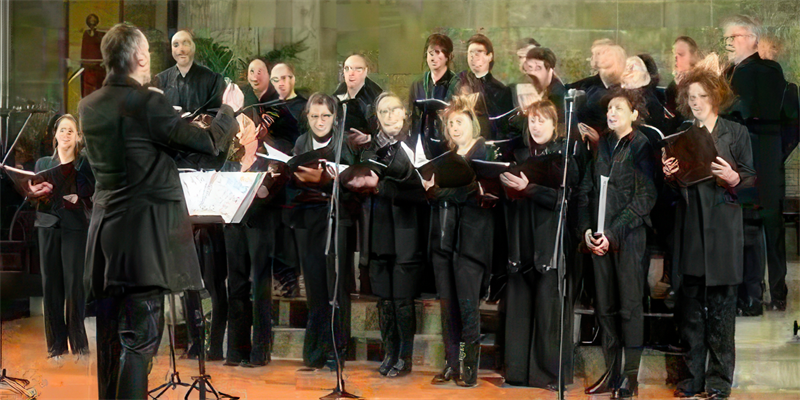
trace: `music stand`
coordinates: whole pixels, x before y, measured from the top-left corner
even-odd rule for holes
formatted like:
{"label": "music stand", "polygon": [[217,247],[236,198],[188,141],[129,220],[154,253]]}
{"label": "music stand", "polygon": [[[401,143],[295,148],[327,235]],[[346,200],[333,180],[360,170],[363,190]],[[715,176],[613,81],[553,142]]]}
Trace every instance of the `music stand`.
{"label": "music stand", "polygon": [[[198,358],[199,366],[199,375],[191,377],[194,383],[190,384],[181,381],[177,368],[175,353],[174,336],[176,308],[175,303],[177,294],[170,294],[170,314],[171,326],[169,330],[170,338],[170,352],[172,372],[168,381],[149,392],[151,399],[157,399],[170,389],[175,390],[178,386],[189,387],[189,389],[183,398],[188,400],[189,396],[194,390],[198,390],[199,400],[206,400],[206,393],[212,393],[215,399],[219,400],[223,398],[238,400],[239,397],[230,395],[217,391],[210,382],[211,376],[206,373],[205,364],[206,353],[205,346],[205,318],[201,318],[200,325],[200,335],[201,351]],[[200,313],[204,316],[201,302],[200,307]],[[154,396],[153,393],[161,391]]]}

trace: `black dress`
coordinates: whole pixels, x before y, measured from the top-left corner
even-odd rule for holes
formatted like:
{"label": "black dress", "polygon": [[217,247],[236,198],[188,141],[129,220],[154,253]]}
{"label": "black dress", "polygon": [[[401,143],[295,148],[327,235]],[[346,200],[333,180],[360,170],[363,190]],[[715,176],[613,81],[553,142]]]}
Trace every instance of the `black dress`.
{"label": "black dress", "polygon": [[[91,205],[91,197],[94,192],[94,179],[87,160],[79,156],[75,161],[65,164],[52,174],[53,191],[48,195],[35,200],[37,215],[35,225],[38,229],[40,260],[42,271],[44,316],[46,340],[49,358],[68,353],[68,342],[73,354],[88,354],[89,346],[84,324],[85,299],[83,281],[88,223],[87,213]],[[43,157],[36,162],[35,171],[38,172],[62,165],[57,157]],[[75,194],[79,197],[77,203],[68,202],[63,196]]]}
{"label": "black dress", "polygon": [[[506,188],[509,200],[505,203],[509,243],[509,258],[513,263],[509,273],[506,302],[505,377],[509,384],[546,388],[550,385],[556,385],[558,380],[560,312],[558,270],[550,269],[559,217],[559,200],[564,191],[531,182],[527,188],[520,192]],[[531,157],[552,154],[563,154],[565,139],[559,139],[544,145],[533,145],[533,148],[523,147],[515,151],[515,160],[519,165]],[[572,383],[571,306],[568,302],[565,317],[563,370],[566,384]],[[576,186],[578,179],[578,167],[571,158],[567,186]],[[571,247],[567,233],[564,244],[565,255]]]}
{"label": "black dress", "polygon": [[597,156],[585,173],[578,192],[579,226],[578,237],[582,240],[587,229],[596,230],[601,176],[609,176],[604,233],[610,244],[607,254],[601,256],[593,255],[596,296],[595,312],[602,329],[602,344],[612,385],[618,385],[623,345],[625,349],[624,377],[634,382],[638,371],[643,342],[643,306],[642,301],[645,278],[643,274],[643,263],[646,245],[646,225],[650,224],[649,214],[656,201],[656,191],[653,179],[654,165],[650,143],[641,132],[635,130],[618,141],[613,132],[608,132],[599,141]]}
{"label": "black dress", "polygon": [[344,125],[344,133],[349,133],[351,128],[355,128],[367,134],[371,134],[378,131],[378,123],[375,111],[375,100],[384,91],[381,87],[373,81],[367,77],[364,84],[354,98],[350,99],[347,91],[347,87],[344,82],[340,83],[332,96],[339,103],[339,110],[338,114],[340,119],[344,117],[342,103],[347,101],[347,113]]}
{"label": "black dress", "polygon": [[[295,239],[306,286],[307,302],[309,313],[304,342],[303,359],[306,366],[320,368],[325,365],[326,361],[334,359],[334,348],[331,333],[331,301],[335,291],[339,307],[336,311],[335,327],[336,333],[336,350],[343,361],[349,338],[350,318],[350,280],[351,268],[347,268],[346,240],[348,232],[353,226],[352,217],[348,205],[352,200],[352,194],[342,190],[340,197],[341,210],[338,227],[333,224],[334,232],[338,228],[338,241],[330,247],[339,254],[339,276],[336,280],[336,266],[332,257],[326,256],[325,250],[327,238],[335,233],[328,230],[328,215],[333,185],[332,180],[319,184],[301,183],[294,175],[287,185],[287,207],[283,215],[285,224],[289,227]],[[300,136],[294,148],[294,156],[314,150],[315,139],[313,133],[307,132]],[[357,154],[345,143],[342,148],[341,164],[351,165],[358,160]],[[331,134],[332,139],[324,146],[324,158],[334,162],[336,141],[341,140],[338,135]]]}
{"label": "black dress", "polygon": [[[711,133],[720,157],[726,160],[740,176],[740,183],[733,188],[718,179],[710,179],[686,188],[679,189],[680,195],[675,222],[675,259],[678,272],[673,280],[680,296],[680,323],[681,337],[689,348],[685,355],[690,377],[679,383],[678,388],[688,393],[695,393],[717,391],[729,396],[734,370],[734,334],[736,311],[736,287],[743,279],[744,247],[744,232],[742,210],[738,198],[740,192],[754,186],[755,180],[749,134],[743,125],[719,118]],[[706,367],[707,354],[711,354]]]}

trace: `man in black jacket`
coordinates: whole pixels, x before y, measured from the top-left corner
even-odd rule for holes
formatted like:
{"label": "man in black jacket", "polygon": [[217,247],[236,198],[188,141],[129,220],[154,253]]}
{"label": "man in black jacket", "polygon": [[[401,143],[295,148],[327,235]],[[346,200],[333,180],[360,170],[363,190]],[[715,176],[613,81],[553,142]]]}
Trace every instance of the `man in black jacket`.
{"label": "man in black jacket", "polygon": [[[117,24],[104,37],[100,47],[109,73],[103,87],[85,98],[79,104],[80,120],[84,133],[88,156],[96,181],[95,201],[88,236],[85,279],[90,297],[97,299],[98,396],[102,399],[143,399],[147,397],[147,377],[160,342],[164,322],[163,297],[164,293],[188,290],[201,290],[203,286],[186,205],[175,163],[165,151],[171,147],[215,155],[237,130],[232,107],[224,104],[208,129],[198,128],[180,119],[161,91],[145,87],[150,80],[150,62],[149,45],[141,31],[129,24]],[[225,94],[235,109],[240,107],[243,96],[235,87]]]}
{"label": "man in black jacket", "polygon": [[469,70],[459,73],[460,86],[456,94],[481,93],[480,99],[475,109],[481,123],[481,135],[488,140],[504,139],[509,137],[508,114],[514,107],[511,89],[495,78],[491,73],[494,63],[494,51],[492,41],[483,34],[474,34],[468,41],[468,60]]}
{"label": "man in black jacket", "polygon": [[[761,257],[766,249],[770,292],[772,300],[771,309],[785,311],[787,292],[785,278],[787,270],[785,243],[785,231],[782,214],[782,201],[784,197],[785,178],[783,164],[780,116],[782,96],[787,84],[780,65],[773,61],[762,59],[758,53],[760,25],[747,16],[735,16],[724,23],[726,48],[731,65],[724,73],[739,100],[728,110],[728,117],[747,126],[751,136],[754,165],[758,176],[755,195],[741,197],[741,203],[745,205],[744,215],[745,223],[745,251],[744,282],[740,288],[738,305],[742,315],[762,315],[762,294],[761,283],[764,277],[764,268]],[[767,248],[763,250],[763,243],[759,225],[763,225]]]}
{"label": "man in black jacket", "polygon": [[[182,30],[172,36],[171,49],[176,65],[167,69],[156,75],[154,82],[163,92],[170,104],[181,109],[180,114],[198,115],[220,107],[225,86],[222,76],[195,62],[196,48],[192,33]],[[227,271],[225,260],[225,250],[221,224],[206,224],[194,226],[194,238],[197,249],[205,285],[212,299],[212,319],[207,356],[210,360],[222,360],[222,346],[228,307],[225,286]],[[204,342],[202,328],[201,296],[199,292],[187,291],[183,296],[188,340],[186,356],[196,359],[201,353],[201,347]],[[220,169],[225,160],[228,146],[223,146],[218,157],[183,151],[176,156],[176,164],[179,168],[206,169]]]}

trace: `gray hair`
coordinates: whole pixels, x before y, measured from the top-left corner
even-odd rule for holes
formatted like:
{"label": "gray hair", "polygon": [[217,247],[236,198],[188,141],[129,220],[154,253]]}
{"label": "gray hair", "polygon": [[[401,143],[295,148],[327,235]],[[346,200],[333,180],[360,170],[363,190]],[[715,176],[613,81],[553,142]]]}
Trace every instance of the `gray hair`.
{"label": "gray hair", "polygon": [[752,17],[745,15],[735,15],[724,20],[723,24],[723,28],[725,29],[732,26],[737,26],[747,28],[749,32],[755,36],[757,43],[762,33],[762,29],[760,21]]}
{"label": "gray hair", "polygon": [[104,36],[101,42],[101,51],[103,59],[103,64],[108,72],[124,74],[132,73],[135,68],[135,53],[139,49],[141,41],[146,39],[141,31],[133,25],[128,23],[118,23],[109,30]]}

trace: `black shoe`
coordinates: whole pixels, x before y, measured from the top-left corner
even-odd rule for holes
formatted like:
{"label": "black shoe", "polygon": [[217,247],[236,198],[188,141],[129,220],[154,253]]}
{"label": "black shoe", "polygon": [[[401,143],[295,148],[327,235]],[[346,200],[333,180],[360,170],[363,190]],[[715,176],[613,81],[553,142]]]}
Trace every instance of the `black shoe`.
{"label": "black shoe", "polygon": [[673,392],[673,396],[677,398],[693,398],[697,396],[697,393],[682,389],[677,389]]}
{"label": "black shoe", "polygon": [[386,376],[390,378],[402,377],[409,374],[412,370],[412,364],[403,359],[399,359],[397,363],[393,366]]}
{"label": "black shoe", "polygon": [[223,365],[226,366],[233,367],[238,366],[244,361],[236,362],[231,360],[227,360],[227,358]]}
{"label": "black shoe", "polygon": [[435,375],[430,384],[438,385],[439,384],[443,384],[459,377],[459,373],[457,369],[449,366],[446,366],[441,373]]}
{"label": "black shoe", "polygon": [[704,398],[709,399],[725,399],[729,398],[730,394],[729,392],[724,392],[720,390],[716,389],[707,389]]}
{"label": "black shoe", "polygon": [[480,343],[472,343],[466,344],[462,343],[464,350],[462,353],[463,357],[460,361],[460,366],[461,374],[455,379],[458,386],[467,387],[477,387],[478,369],[480,358]]}
{"label": "black shoe", "polygon": [[786,300],[773,300],[769,305],[769,310],[772,311],[786,311],[786,307],[787,303]]}
{"label": "black shoe", "polygon": [[594,384],[584,390],[585,394],[590,395],[594,395],[604,393],[610,393],[614,391],[615,387],[615,377],[612,376],[612,370],[608,369]]}
{"label": "black shoe", "polygon": [[738,305],[737,311],[739,316],[749,317],[752,316],[759,316],[763,315],[763,305],[761,301],[752,297],[748,297],[745,301],[739,300]]}
{"label": "black shoe", "polygon": [[612,399],[624,399],[631,398],[638,395],[638,383],[635,377],[625,377],[621,382],[618,388],[613,391],[612,395]]}
{"label": "black shoe", "polygon": [[[557,383],[550,383],[546,385],[545,389],[552,392],[557,393],[559,392],[559,387]],[[566,389],[564,391],[566,394]]]}

